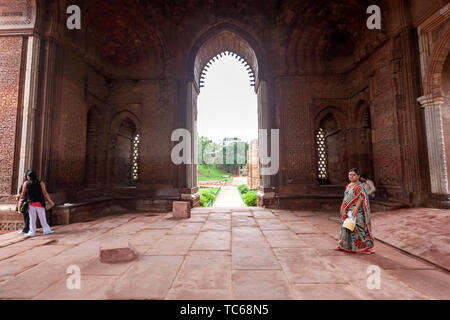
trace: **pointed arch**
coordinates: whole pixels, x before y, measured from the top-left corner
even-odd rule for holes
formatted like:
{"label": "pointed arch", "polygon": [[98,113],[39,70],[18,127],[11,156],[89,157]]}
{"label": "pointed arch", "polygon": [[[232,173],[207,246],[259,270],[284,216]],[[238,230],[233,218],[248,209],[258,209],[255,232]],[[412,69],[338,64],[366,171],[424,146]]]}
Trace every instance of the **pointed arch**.
{"label": "pointed arch", "polygon": [[202,72],[209,61],[217,55],[226,51],[234,53],[240,57],[249,65],[253,73],[256,85],[257,87],[259,79],[265,74],[263,68],[265,59],[263,53],[262,46],[258,40],[247,31],[241,28],[234,23],[224,22],[205,31],[195,39],[190,48],[190,52],[188,56],[187,65],[187,72],[189,79],[190,77],[199,89],[200,85],[200,79]]}

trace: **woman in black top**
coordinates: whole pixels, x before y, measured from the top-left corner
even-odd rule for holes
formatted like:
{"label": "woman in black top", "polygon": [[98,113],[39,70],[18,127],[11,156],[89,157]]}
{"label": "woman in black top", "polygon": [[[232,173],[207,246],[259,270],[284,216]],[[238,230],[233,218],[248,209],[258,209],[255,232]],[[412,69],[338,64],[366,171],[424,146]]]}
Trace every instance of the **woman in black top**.
{"label": "woman in black top", "polygon": [[[24,228],[17,233],[21,234],[25,234],[29,232],[29,216],[28,209],[26,212],[22,212],[24,219]],[[17,200],[19,200],[23,189],[23,186],[21,185],[19,190],[19,194],[17,196]],[[24,183],[26,180],[26,174],[28,170],[25,172],[25,176]],[[20,201],[24,201],[23,199]]]}
{"label": "woman in black top", "polygon": [[29,232],[24,236],[29,237],[34,237],[36,230],[36,215],[38,216],[41,224],[43,228],[44,235],[53,233],[53,232],[47,222],[45,212],[45,197],[53,207],[54,203],[46,191],[45,184],[37,179],[36,175],[33,171],[29,170],[26,174],[27,180],[22,187],[22,191],[20,199],[24,199],[29,202]]}

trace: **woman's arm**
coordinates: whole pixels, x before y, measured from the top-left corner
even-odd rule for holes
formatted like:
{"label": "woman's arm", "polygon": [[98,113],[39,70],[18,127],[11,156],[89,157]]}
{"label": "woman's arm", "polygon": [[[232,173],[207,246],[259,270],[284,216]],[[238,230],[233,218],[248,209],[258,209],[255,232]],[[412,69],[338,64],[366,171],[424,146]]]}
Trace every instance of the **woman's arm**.
{"label": "woman's arm", "polygon": [[22,188],[21,187],[22,191],[19,197],[19,201],[25,198],[26,190],[26,182],[24,182]]}
{"label": "woman's arm", "polygon": [[358,211],[362,204],[361,198],[359,198],[353,210],[352,211],[352,216],[356,217]]}
{"label": "woman's arm", "polygon": [[41,182],[41,185],[42,191],[44,195],[44,196],[48,201],[51,205],[52,206],[54,206],[55,205],[51,198],[50,197],[46,189],[45,184],[44,182]]}

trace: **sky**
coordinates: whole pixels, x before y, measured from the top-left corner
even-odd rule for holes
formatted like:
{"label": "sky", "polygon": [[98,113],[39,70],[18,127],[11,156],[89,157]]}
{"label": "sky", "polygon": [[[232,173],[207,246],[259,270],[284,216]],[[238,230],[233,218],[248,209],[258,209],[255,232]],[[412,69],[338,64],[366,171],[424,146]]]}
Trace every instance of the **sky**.
{"label": "sky", "polygon": [[201,88],[197,103],[198,112],[197,119],[198,136],[206,136],[219,144],[224,137],[239,137],[241,140],[249,142],[258,137],[257,110],[257,98],[254,87],[250,86],[250,80],[248,72],[242,63],[232,56],[224,56],[213,63],[206,73],[205,80],[205,86]]}

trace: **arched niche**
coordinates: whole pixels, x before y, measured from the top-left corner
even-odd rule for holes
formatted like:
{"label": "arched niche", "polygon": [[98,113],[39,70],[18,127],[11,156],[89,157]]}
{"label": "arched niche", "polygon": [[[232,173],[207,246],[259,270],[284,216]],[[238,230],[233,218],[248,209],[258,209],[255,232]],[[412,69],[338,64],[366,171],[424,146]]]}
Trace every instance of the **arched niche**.
{"label": "arched niche", "polygon": [[450,27],[448,24],[441,31],[439,37],[433,37],[434,30],[442,25],[441,16],[436,14],[427,19],[418,29],[419,37],[419,44],[421,52],[421,62],[423,86],[423,95],[417,99],[423,109],[428,156],[428,167],[431,192],[436,198],[438,202],[443,201],[439,205],[449,206],[450,181],[449,176],[450,169],[448,157],[449,157],[448,146],[450,142],[448,118],[448,100],[444,92],[447,88],[448,57],[450,50]]}
{"label": "arched niche", "polygon": [[133,178],[134,169],[133,164],[135,154],[134,147],[136,137],[139,133],[139,122],[136,116],[130,112],[124,111],[119,114],[113,119],[111,127],[111,156],[110,163],[111,185],[117,187],[127,187],[135,185],[135,181]]}
{"label": "arched niche", "polygon": [[320,113],[316,119],[315,138],[316,136],[316,151],[317,177],[320,184],[327,184],[338,185],[343,183],[343,179],[342,174],[343,170],[342,165],[342,133],[341,126],[337,119],[336,114],[330,111],[335,108],[326,108],[329,110]]}

